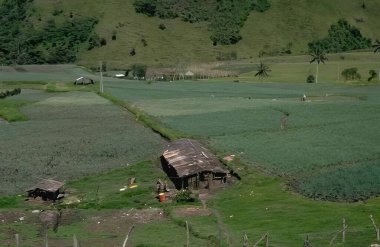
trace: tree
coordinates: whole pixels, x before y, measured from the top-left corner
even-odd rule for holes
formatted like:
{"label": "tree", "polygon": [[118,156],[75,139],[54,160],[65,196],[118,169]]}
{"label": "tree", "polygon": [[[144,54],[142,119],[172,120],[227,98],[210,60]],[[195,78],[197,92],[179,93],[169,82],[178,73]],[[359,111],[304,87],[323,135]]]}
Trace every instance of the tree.
{"label": "tree", "polygon": [[373,46],[375,54],[377,52],[379,52],[380,54],[380,41],[378,40],[376,40]]}
{"label": "tree", "polygon": [[320,63],[322,63],[324,64],[326,60],[328,60],[327,56],[326,55],[325,51],[320,48],[313,48],[315,49],[311,50],[309,54],[311,57],[310,63],[312,63],[316,62],[317,64],[317,68],[315,80],[316,84],[318,82],[319,66]]}
{"label": "tree", "polygon": [[257,68],[257,74],[256,72],[255,77],[257,76],[261,79],[265,78],[269,76],[269,74],[268,74],[271,70],[269,66],[270,65],[265,64],[262,62],[261,61]]}

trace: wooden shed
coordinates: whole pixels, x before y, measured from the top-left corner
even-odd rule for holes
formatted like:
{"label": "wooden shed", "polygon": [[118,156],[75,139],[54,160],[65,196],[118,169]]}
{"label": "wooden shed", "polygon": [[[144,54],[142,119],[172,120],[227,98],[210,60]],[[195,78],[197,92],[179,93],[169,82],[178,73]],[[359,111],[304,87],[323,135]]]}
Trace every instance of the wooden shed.
{"label": "wooden shed", "polygon": [[229,171],[219,160],[214,154],[207,149],[198,141],[189,139],[181,139],[168,143],[162,155],[162,165],[164,170],[175,185],[177,189],[195,189],[210,188],[215,185],[225,183],[228,175],[229,177]]}
{"label": "wooden shed", "polygon": [[27,190],[29,198],[30,197],[34,197],[34,198],[38,197],[42,197],[43,200],[52,200],[54,201],[58,199],[61,192],[62,188],[64,185],[64,183],[50,179],[44,179],[39,182],[39,183]]}
{"label": "wooden shed", "polygon": [[84,77],[80,77],[78,78],[74,81],[75,86],[76,85],[83,85],[94,84],[94,81],[92,79]]}

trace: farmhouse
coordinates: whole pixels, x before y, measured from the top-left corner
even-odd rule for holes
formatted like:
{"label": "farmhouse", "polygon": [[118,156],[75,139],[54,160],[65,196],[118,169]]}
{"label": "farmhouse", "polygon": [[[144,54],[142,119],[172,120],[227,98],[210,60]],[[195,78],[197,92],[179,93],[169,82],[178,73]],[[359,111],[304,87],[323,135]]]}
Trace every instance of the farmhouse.
{"label": "farmhouse", "polygon": [[64,183],[50,179],[43,179],[37,184],[31,188],[27,190],[29,198],[30,197],[34,197],[34,198],[38,197],[42,197],[43,200],[52,200],[54,201],[58,199],[60,194],[60,190],[61,190],[64,184]]}
{"label": "farmhouse", "polygon": [[94,84],[94,81],[92,79],[84,77],[80,77],[76,79],[74,83],[76,85],[83,85]]}
{"label": "farmhouse", "polygon": [[165,150],[162,155],[162,166],[164,170],[175,185],[177,189],[199,189],[206,188],[211,189],[211,187],[219,185],[226,182],[226,180],[229,175],[228,169],[219,161],[217,157],[197,141],[189,139],[181,139],[170,143],[167,145]]}

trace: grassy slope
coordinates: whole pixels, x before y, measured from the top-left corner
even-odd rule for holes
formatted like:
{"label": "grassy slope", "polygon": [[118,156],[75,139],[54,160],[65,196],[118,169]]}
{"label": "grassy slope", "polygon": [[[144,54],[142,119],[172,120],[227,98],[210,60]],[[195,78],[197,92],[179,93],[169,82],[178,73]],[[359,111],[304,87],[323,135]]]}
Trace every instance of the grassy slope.
{"label": "grassy slope", "polygon": [[[343,17],[361,29],[365,35],[374,39],[380,37],[380,24],[378,20],[380,16],[380,0],[366,0],[366,9],[361,8],[361,1],[348,0],[327,1],[329,0],[313,1],[271,0],[272,8],[264,13],[252,12],[241,32],[243,39],[238,45],[226,47],[213,47],[209,38],[210,34],[205,23],[190,24],[177,20],[163,20],[156,18],[151,18],[135,13],[132,4],[133,0],[116,0],[110,1],[92,0],[69,0],[58,3],[46,0],[36,0],[37,11],[36,16],[40,14],[46,18],[53,12],[54,5],[65,10],[64,14],[68,15],[71,11],[75,14],[90,16],[99,16],[100,22],[97,27],[97,32],[108,41],[106,46],[88,51],[84,48],[79,55],[79,63],[90,66],[95,66],[99,60],[107,60],[111,67],[122,67],[126,64],[141,62],[153,65],[170,65],[182,62],[186,63],[215,60],[216,54],[221,51],[237,51],[239,58],[257,57],[260,51],[264,50],[269,53],[281,49],[291,42],[295,53],[306,52],[308,43],[312,39],[325,36],[328,28],[332,23]],[[113,30],[117,30],[117,40],[112,42],[111,38]],[[128,53],[135,46],[137,55],[131,57]],[[163,31],[158,28],[159,23],[164,23],[168,28]],[[356,23],[354,18],[363,18],[365,23]],[[144,48],[141,42],[142,37],[147,41],[148,46]]]}

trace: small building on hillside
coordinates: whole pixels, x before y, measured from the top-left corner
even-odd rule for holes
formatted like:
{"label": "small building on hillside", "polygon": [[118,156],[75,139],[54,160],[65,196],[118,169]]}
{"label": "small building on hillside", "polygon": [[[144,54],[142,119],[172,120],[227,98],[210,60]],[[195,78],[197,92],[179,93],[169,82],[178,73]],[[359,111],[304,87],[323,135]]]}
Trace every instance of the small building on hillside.
{"label": "small building on hillside", "polygon": [[215,186],[225,183],[227,178],[230,174],[230,173],[226,166],[222,164],[216,156],[199,142],[195,140],[187,139],[181,139],[168,143],[162,155],[162,166],[164,170],[175,185],[177,189],[197,189],[208,188],[210,189]]}
{"label": "small building on hillside", "polygon": [[74,81],[74,85],[83,85],[94,84],[94,81],[92,79],[84,77],[80,77],[78,78]]}
{"label": "small building on hillside", "polygon": [[64,183],[50,179],[44,179],[39,182],[39,183],[27,190],[29,198],[30,197],[40,197],[44,200],[51,200],[55,201],[55,200],[59,199],[60,195],[62,191],[61,191],[64,185]]}
{"label": "small building on hillside", "polygon": [[185,74],[185,78],[188,79],[194,79],[195,74],[193,74],[195,73],[191,71],[187,71]]}

